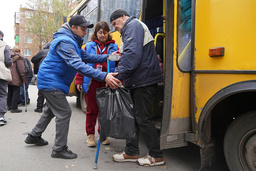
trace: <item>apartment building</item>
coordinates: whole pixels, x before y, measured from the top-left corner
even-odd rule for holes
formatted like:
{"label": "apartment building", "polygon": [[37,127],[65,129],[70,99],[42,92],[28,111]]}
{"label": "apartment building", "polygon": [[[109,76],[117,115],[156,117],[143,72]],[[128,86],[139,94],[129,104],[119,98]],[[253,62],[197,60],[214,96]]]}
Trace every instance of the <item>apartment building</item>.
{"label": "apartment building", "polygon": [[28,27],[28,21],[34,11],[30,9],[22,7],[20,7],[20,11],[15,13],[15,36],[15,45],[19,47],[21,51],[21,54],[25,56],[31,60],[32,57],[40,50],[39,47],[38,42],[37,44],[35,40],[38,37],[28,32],[27,25]]}

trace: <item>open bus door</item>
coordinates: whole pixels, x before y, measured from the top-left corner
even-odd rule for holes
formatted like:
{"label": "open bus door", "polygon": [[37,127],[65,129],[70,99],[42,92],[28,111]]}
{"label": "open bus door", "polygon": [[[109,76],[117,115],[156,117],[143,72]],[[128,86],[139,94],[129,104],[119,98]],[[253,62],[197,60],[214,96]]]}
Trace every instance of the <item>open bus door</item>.
{"label": "open bus door", "polygon": [[[161,134],[160,139],[161,149],[165,149],[169,148],[186,146],[188,142],[184,139],[192,138],[188,136],[192,129],[191,122],[192,119],[190,115],[190,73],[189,71],[190,67],[184,68],[186,67],[180,65],[185,63],[178,60],[179,59],[185,59],[190,62],[187,62],[187,66],[191,64],[188,51],[192,47],[190,46],[186,47],[182,41],[176,38],[175,34],[179,34],[181,38],[185,36],[185,33],[179,32],[178,31],[174,23],[177,22],[181,23],[181,21],[174,20],[178,13],[174,6],[174,1],[167,1],[163,0],[161,7],[157,8],[159,13],[160,11],[163,18],[163,29],[164,37],[163,48],[164,80],[164,84],[162,92],[163,97],[162,101],[163,103],[163,107],[161,113]],[[156,11],[156,4],[160,2],[156,0],[150,0],[145,3],[143,7],[146,9],[144,15],[146,25],[151,18],[155,17],[152,11]],[[180,45],[177,50],[173,48],[178,46],[176,45]],[[186,68],[186,71],[181,70]],[[161,83],[159,87],[161,90]],[[159,39],[156,36],[155,39]]]}

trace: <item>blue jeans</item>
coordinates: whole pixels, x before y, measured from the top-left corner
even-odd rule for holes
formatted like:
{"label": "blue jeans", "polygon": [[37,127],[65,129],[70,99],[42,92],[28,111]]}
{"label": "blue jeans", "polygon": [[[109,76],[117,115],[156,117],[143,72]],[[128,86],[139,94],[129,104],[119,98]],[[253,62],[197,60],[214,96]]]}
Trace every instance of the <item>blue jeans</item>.
{"label": "blue jeans", "polygon": [[157,89],[157,85],[155,84],[156,85],[151,85],[149,86],[132,89],[131,92],[132,98],[134,103],[135,121],[136,119],[137,130],[135,138],[131,139],[127,139],[126,142],[125,153],[128,155],[133,156],[138,155],[140,154],[139,147],[139,132],[142,133],[144,140],[146,145],[149,150],[149,155],[155,158],[162,158],[164,155],[162,150],[160,150],[160,138],[158,134],[157,130],[151,118],[152,104],[153,97],[155,94]]}
{"label": "blue jeans", "polygon": [[[28,92],[29,85],[32,79],[32,77],[28,77],[27,80],[27,82],[25,84],[26,98],[27,99],[26,102],[28,105],[30,102],[30,100]],[[24,105],[25,105],[24,89],[24,86],[23,86],[21,87],[20,88],[20,103]]]}

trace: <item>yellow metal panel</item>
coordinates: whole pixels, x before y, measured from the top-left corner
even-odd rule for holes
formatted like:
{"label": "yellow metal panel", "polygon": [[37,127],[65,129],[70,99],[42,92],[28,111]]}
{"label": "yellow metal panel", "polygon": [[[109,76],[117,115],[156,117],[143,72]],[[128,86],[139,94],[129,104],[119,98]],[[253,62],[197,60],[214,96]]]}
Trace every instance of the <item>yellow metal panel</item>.
{"label": "yellow metal panel", "polygon": [[75,84],[75,78],[74,78],[70,86],[69,93],[69,95],[75,95],[76,94],[75,87],[76,89]]}
{"label": "yellow metal panel", "polygon": [[[195,69],[198,70],[256,70],[255,59],[256,31],[256,21],[255,23],[256,15],[255,9],[256,7],[256,0],[248,0],[244,1],[240,0],[198,0],[196,3],[195,34]],[[225,47],[225,55],[222,57],[209,57],[208,52],[211,47]]]}
{"label": "yellow metal panel", "polygon": [[[198,0],[196,3],[195,26],[195,70],[256,70],[255,54],[254,50],[256,43],[256,21],[255,23],[256,15],[255,9],[256,5],[256,1],[254,0],[241,1],[237,0]],[[210,98],[220,90],[228,85],[247,80],[256,80],[256,74],[203,74],[197,73],[195,80],[195,102],[197,111],[196,112],[196,121],[198,122],[200,115],[202,109]],[[225,47],[225,52],[223,57],[209,57],[208,53],[209,49],[215,47]]]}
{"label": "yellow metal panel", "polygon": [[190,75],[187,73],[181,73],[175,66],[174,70],[173,81],[172,101],[171,119],[183,118],[191,116],[190,115],[190,94],[189,96],[190,90],[189,86],[190,84]]}
{"label": "yellow metal panel", "polygon": [[117,31],[115,31],[111,33],[112,39],[116,41],[114,42],[119,45],[117,46],[120,47],[121,42],[120,33]]}
{"label": "yellow metal panel", "polygon": [[[174,22],[175,23],[174,30],[174,46],[173,73],[173,81],[172,100],[171,119],[183,118],[191,116],[190,115],[190,74],[188,73],[183,73],[179,71],[176,64],[177,52],[177,36],[176,38],[177,32],[177,25],[176,27],[177,21],[177,1],[175,1]],[[165,71],[167,72],[171,71],[168,69],[170,71]]]}
{"label": "yellow metal panel", "polygon": [[250,80],[254,80],[256,79],[256,75],[254,74],[198,74],[196,78],[195,87],[195,102],[197,110],[196,113],[196,121],[198,122],[200,116],[201,110],[212,96],[225,87],[232,84],[243,81]]}

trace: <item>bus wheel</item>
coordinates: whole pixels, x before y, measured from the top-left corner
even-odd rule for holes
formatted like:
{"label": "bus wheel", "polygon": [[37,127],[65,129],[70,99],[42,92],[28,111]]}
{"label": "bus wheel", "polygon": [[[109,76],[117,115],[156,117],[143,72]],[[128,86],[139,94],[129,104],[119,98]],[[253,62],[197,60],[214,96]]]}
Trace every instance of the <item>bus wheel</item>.
{"label": "bus wheel", "polygon": [[80,96],[80,100],[81,108],[84,114],[85,113],[86,115],[87,109],[86,97],[86,93],[82,90],[81,89]]}
{"label": "bus wheel", "polygon": [[228,166],[231,171],[240,171],[242,170],[247,171],[256,170],[256,111],[252,111],[245,114],[237,118],[231,123],[226,132],[224,140],[224,152],[226,161]]}

